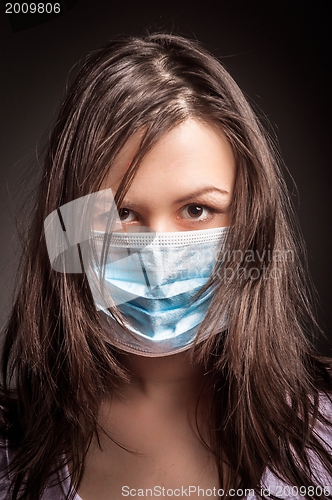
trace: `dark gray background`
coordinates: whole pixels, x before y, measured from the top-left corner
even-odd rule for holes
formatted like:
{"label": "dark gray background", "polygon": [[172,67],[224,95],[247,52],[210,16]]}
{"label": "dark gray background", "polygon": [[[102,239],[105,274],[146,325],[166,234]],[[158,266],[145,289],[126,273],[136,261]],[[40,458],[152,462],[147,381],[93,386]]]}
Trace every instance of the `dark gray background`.
{"label": "dark gray background", "polygon": [[[62,15],[32,27],[36,19],[12,21],[15,32],[3,8],[0,16],[1,42],[1,103],[0,218],[0,306],[1,324],[5,321],[10,308],[13,279],[20,251],[15,224],[23,224],[26,211],[21,208],[27,195],[33,193],[39,172],[36,159],[36,149],[50,126],[62,97],[68,73],[81,56],[118,34],[142,34],[146,30],[170,30],[199,39],[222,61],[248,97],[273,135],[277,136],[281,154],[298,188],[299,197],[292,186],[290,175],[286,174],[307,246],[310,272],[320,297],[318,312],[319,321],[328,336],[332,339],[332,313],[330,305],[331,270],[331,121],[331,55],[328,48],[331,18],[328,12],[328,1],[226,1],[169,1],[162,4],[155,1],[126,0],[119,2],[100,0],[82,0],[62,3]],[[320,342],[319,347],[325,354],[332,354],[331,341]]]}

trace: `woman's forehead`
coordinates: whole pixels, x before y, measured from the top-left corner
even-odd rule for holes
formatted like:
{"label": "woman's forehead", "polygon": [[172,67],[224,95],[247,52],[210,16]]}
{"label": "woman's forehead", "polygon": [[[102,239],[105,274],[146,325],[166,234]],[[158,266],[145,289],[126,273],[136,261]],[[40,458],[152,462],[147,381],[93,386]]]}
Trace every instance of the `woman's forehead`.
{"label": "woman's forehead", "polygon": [[[141,188],[154,184],[166,188],[171,184],[178,183],[179,185],[191,183],[193,187],[199,188],[202,180],[207,181],[210,176],[212,181],[223,182],[225,190],[232,191],[235,177],[236,166],[232,148],[224,133],[213,126],[201,122],[195,119],[188,119],[164,134],[144,158],[141,163],[132,184],[141,184]],[[103,187],[116,190],[138,150],[143,136],[143,132],[139,132],[131,136],[111,166]]]}

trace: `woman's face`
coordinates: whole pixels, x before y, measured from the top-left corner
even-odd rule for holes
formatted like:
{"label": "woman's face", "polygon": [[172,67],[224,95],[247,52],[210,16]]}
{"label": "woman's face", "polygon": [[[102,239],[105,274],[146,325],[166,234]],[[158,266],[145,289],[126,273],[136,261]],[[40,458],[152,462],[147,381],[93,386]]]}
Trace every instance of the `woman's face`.
{"label": "woman's face", "polygon": [[[189,119],[164,135],[143,160],[121,205],[118,209],[122,225],[132,231],[139,230],[140,226],[148,227],[157,232],[186,231],[226,226],[230,225],[230,208],[236,172],[235,161],[231,146],[223,133],[215,128],[193,119]],[[109,188],[115,193],[137,149],[141,136],[135,134],[127,143],[112,166],[104,187]]]}

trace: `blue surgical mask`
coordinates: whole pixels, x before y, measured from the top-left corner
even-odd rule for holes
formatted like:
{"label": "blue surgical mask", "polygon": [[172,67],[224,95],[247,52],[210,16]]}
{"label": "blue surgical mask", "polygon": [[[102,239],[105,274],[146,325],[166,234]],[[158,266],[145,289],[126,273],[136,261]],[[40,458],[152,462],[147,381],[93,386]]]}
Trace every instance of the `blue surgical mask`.
{"label": "blue surgical mask", "polygon": [[[125,351],[148,356],[163,356],[178,353],[191,347],[209,306],[215,289],[211,287],[199,294],[210,279],[214,271],[223,247],[228,227],[203,230],[162,233],[115,233],[111,235],[95,231],[92,236],[92,240],[95,252],[93,269],[86,271],[96,307],[109,317],[108,325],[111,343]],[[125,328],[116,321],[110,311],[116,305],[125,320]],[[220,319],[220,332],[226,328],[226,317]],[[207,330],[199,339],[201,341],[210,334]],[[107,236],[109,241],[105,243]]]}

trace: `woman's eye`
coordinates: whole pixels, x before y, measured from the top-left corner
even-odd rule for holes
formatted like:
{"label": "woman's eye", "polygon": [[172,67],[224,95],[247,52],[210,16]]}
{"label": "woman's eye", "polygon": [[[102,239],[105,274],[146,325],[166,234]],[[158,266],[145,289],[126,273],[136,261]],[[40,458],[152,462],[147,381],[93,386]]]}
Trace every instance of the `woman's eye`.
{"label": "woman's eye", "polygon": [[184,208],[183,213],[184,217],[190,219],[206,219],[209,215],[211,211],[206,207],[202,205],[195,204],[191,204]]}
{"label": "woman's eye", "polygon": [[135,220],[136,220],[136,218],[135,213],[131,210],[127,208],[120,208],[118,214],[119,212],[119,217],[121,222],[131,222]]}

